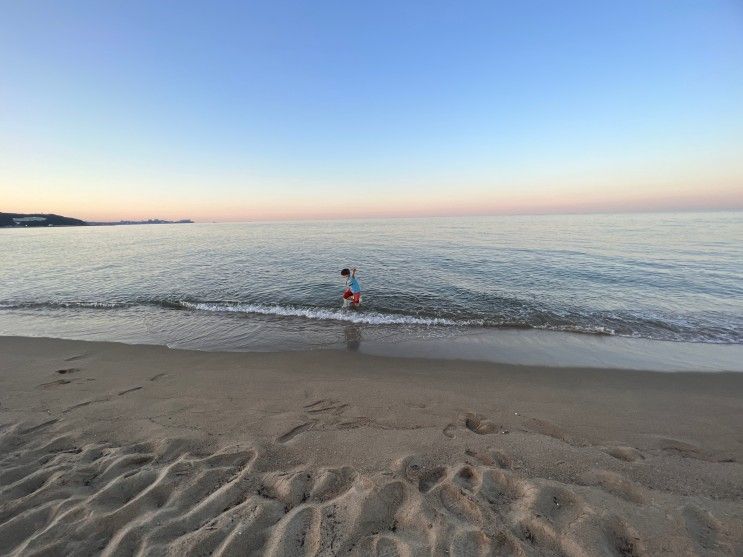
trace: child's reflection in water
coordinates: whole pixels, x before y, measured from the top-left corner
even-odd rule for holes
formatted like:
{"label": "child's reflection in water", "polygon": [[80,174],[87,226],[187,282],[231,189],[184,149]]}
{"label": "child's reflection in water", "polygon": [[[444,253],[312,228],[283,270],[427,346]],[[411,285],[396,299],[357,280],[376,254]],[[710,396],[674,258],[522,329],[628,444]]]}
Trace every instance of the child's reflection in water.
{"label": "child's reflection in water", "polygon": [[354,324],[346,325],[344,332],[348,351],[358,351],[360,347],[362,338],[361,329],[360,327]]}

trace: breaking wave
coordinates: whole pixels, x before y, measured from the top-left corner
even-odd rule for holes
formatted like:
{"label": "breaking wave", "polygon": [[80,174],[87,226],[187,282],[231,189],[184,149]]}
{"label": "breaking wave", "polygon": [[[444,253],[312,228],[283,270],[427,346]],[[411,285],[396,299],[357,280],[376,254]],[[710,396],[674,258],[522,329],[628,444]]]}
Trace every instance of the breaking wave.
{"label": "breaking wave", "polygon": [[429,310],[414,314],[403,311],[398,312],[391,308],[371,309],[367,306],[357,310],[303,305],[254,303],[239,301],[212,301],[157,298],[133,300],[69,300],[32,302],[0,301],[0,310],[52,310],[137,311],[141,308],[221,314],[253,315],[277,318],[292,318],[326,322],[341,322],[380,327],[389,326],[457,328],[533,329],[602,336],[617,336],[658,340],[697,342],[719,344],[739,344],[743,342],[743,323],[739,320],[720,326],[716,316],[697,316],[690,321],[686,315],[661,314],[636,311],[590,311],[577,308],[559,310],[521,300],[501,300],[497,307],[484,308],[478,312],[459,313]]}
{"label": "breaking wave", "polygon": [[337,310],[291,306],[252,304],[239,304],[205,303],[179,302],[184,308],[204,311],[255,314],[261,315],[295,317],[317,320],[343,321],[361,324],[378,325],[462,326],[475,325],[478,323],[470,321],[458,321],[442,318],[433,318],[381,313],[377,312],[349,310]]}

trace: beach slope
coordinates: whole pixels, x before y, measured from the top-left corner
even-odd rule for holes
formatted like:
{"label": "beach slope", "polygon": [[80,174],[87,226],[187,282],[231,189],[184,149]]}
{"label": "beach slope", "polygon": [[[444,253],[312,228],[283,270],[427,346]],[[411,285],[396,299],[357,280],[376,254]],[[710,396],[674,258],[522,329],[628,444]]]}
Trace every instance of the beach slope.
{"label": "beach slope", "polygon": [[19,555],[469,555],[734,555],[743,553],[743,373],[675,373],[510,366],[488,363],[375,357],[351,352],[211,353],[109,343],[5,337],[0,338],[0,554]]}

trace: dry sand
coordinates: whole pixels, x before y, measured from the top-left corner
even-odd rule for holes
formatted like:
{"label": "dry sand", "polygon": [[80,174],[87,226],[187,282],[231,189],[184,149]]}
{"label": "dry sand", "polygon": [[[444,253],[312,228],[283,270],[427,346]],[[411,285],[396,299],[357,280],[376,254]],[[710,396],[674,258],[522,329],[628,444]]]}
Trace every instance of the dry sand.
{"label": "dry sand", "polygon": [[344,352],[233,354],[178,351],[161,347],[0,337],[0,555],[317,555],[743,555],[743,373],[670,373],[522,367],[470,362],[384,358]]}

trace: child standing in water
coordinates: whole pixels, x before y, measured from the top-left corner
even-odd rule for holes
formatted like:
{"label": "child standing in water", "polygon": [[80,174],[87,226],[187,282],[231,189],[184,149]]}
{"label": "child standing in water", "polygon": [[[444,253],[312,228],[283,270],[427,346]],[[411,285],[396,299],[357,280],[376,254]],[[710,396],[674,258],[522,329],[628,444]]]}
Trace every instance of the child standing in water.
{"label": "child standing in water", "polygon": [[346,289],[343,294],[344,303],[348,303],[349,299],[353,307],[358,307],[361,300],[361,290],[360,285],[355,276],[357,271],[356,267],[350,270],[345,268],[341,271],[341,275],[346,278]]}

